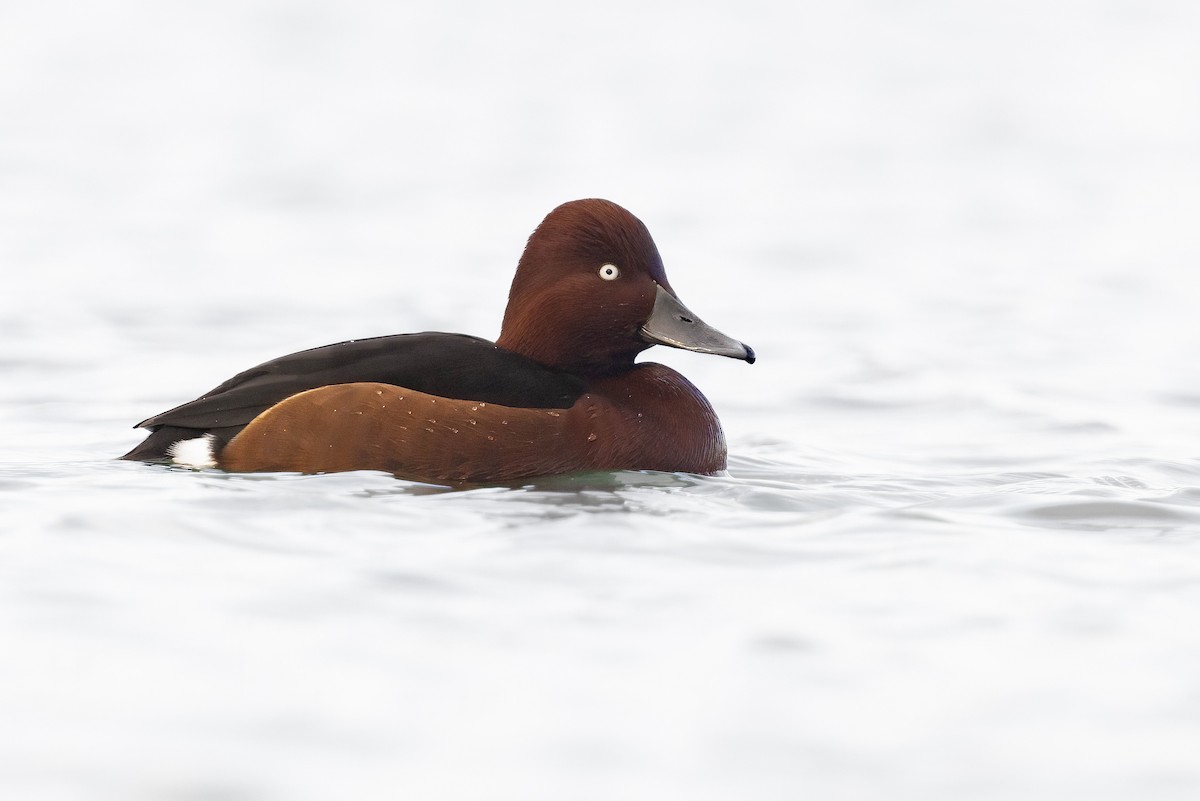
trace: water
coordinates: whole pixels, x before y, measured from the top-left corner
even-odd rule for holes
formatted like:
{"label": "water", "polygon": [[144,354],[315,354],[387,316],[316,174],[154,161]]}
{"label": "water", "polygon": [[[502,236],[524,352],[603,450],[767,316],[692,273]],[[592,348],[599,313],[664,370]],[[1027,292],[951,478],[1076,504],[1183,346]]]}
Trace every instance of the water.
{"label": "water", "polygon": [[[50,2],[6,8],[0,43],[0,644],[0,792],[5,798],[206,801],[429,798],[448,799],[1194,799],[1200,790],[1200,437],[1195,218],[1200,210],[1200,12],[1185,2],[714,4],[619,3],[587,10],[542,3],[442,7],[254,2],[204,4]],[[598,474],[452,492],[371,474],[231,476],[115,462],[140,436],[127,427],[271,356],[352,337],[430,329],[494,336],[523,239],[554,204],[583,195],[613,198],[647,221],[682,299],[708,321],[758,350],[757,365],[655,349],[705,391],[721,415],[732,450],[728,476]]]}

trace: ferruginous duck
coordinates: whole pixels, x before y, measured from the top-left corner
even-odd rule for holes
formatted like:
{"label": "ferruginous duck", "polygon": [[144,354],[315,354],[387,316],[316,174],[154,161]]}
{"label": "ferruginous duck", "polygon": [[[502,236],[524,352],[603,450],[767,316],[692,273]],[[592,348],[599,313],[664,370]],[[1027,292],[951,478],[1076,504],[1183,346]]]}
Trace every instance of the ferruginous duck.
{"label": "ferruginous duck", "polygon": [[326,472],[381,469],[404,479],[433,483],[502,482],[547,475],[609,470],[649,470],[713,474],[726,468],[727,448],[718,418],[705,396],[677,371],[657,363],[634,363],[637,354],[656,344],[754,362],[754,350],[712,328],[684,306],[668,282],[659,253],[645,225],[625,209],[604,199],[568,201],[551,212],[532,234],[517,267],[497,342],[461,334],[425,332],[348,341],[287,355],[242,372],[201,397],[138,423],[152,433],[124,459],[238,471]]}

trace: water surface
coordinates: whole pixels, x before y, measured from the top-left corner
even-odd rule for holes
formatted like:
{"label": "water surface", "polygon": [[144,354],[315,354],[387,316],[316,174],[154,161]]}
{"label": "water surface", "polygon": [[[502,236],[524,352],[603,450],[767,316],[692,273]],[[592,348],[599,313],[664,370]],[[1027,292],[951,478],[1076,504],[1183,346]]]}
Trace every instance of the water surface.
{"label": "water surface", "polygon": [[[101,7],[68,1],[14,8],[0,40],[0,266],[0,793],[10,798],[205,801],[353,799],[1193,799],[1200,790],[1200,392],[1196,220],[1200,205],[1198,12],[1188,3],[810,4],[612,5],[584,12],[536,2],[451,9],[353,3],[217,3],[191,9],[130,0]],[[494,336],[523,239],[554,204],[581,196],[609,196],[648,222],[679,295],[710,323],[756,347],[757,365],[658,349],[646,354],[686,373],[718,408],[730,443],[729,474],[713,477],[621,472],[452,491],[375,474],[235,476],[114,461],[140,438],[129,426],[269,357],[353,337],[431,329]]]}

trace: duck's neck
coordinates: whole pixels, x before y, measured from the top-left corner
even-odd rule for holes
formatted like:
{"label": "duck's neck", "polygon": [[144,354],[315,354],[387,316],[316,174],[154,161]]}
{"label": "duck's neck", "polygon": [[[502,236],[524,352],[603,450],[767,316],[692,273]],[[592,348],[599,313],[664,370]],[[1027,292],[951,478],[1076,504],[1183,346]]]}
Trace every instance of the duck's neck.
{"label": "duck's neck", "polygon": [[612,345],[603,338],[566,326],[558,328],[547,326],[544,318],[537,321],[538,325],[523,325],[519,322],[510,323],[506,316],[505,324],[495,344],[505,349],[525,356],[545,366],[584,377],[600,377],[621,373],[633,368],[636,355],[648,345],[621,348]]}

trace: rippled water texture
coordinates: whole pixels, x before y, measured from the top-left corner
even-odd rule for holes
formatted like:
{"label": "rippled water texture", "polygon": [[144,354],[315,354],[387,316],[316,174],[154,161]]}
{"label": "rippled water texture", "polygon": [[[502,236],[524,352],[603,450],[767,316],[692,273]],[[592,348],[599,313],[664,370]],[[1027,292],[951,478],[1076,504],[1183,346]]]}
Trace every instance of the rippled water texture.
{"label": "rippled water texture", "polygon": [[[195,801],[681,799],[1194,799],[1200,796],[1200,293],[1194,273],[1200,258],[1200,12],[1189,2],[807,3],[428,4],[51,2],[7,7],[0,52],[0,797],[36,801]],[[371,474],[234,476],[115,462],[139,437],[129,426],[269,357],[346,338],[431,329],[496,335],[514,263],[531,228],[559,201],[609,196],[648,222],[681,298],[714,326],[756,347],[758,364],[654,350],[703,389],[721,414],[732,452],[728,475],[596,474],[453,492]]]}

